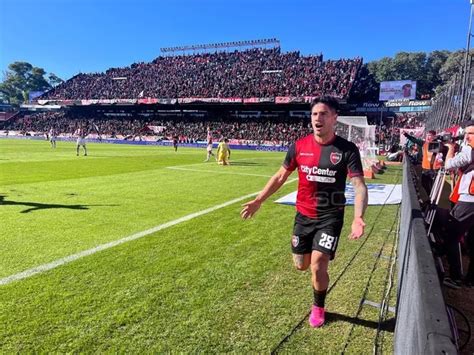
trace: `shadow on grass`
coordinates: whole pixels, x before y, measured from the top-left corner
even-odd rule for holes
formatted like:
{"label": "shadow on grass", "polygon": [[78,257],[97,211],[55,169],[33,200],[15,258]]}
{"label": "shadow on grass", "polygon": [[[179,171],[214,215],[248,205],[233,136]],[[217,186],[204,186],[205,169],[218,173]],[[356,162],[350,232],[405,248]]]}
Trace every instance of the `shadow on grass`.
{"label": "shadow on grass", "polygon": [[6,195],[0,195],[0,206],[12,205],[15,206],[26,206],[31,207],[19,212],[22,213],[27,213],[39,210],[60,208],[64,209],[83,210],[88,210],[92,206],[119,206],[115,204],[109,205],[82,205],[78,204],[74,205],[54,204],[49,204],[30,202],[8,201],[5,200]]}
{"label": "shadow on grass", "polygon": [[[356,318],[336,313],[326,312],[326,323],[328,324],[334,322],[346,322],[365,327],[374,329],[378,329],[379,325],[377,321],[372,321]],[[390,318],[380,324],[380,330],[392,333],[394,332],[395,324],[395,318]]]}

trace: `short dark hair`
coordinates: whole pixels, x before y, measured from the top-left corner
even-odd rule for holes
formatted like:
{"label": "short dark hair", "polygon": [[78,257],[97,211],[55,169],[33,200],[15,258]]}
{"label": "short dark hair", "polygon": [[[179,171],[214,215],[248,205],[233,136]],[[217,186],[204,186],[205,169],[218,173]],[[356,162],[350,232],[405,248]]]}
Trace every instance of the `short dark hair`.
{"label": "short dark hair", "polygon": [[465,121],[460,125],[464,128],[471,127],[469,126],[474,126],[474,119],[469,120]]}
{"label": "short dark hair", "polygon": [[436,131],[434,130],[429,130],[427,133],[429,134],[436,135]]}
{"label": "short dark hair", "polygon": [[322,96],[314,99],[311,103],[310,110],[312,110],[314,106],[321,103],[326,105],[333,109],[336,113],[338,113],[340,108],[339,103],[336,98],[329,96]]}

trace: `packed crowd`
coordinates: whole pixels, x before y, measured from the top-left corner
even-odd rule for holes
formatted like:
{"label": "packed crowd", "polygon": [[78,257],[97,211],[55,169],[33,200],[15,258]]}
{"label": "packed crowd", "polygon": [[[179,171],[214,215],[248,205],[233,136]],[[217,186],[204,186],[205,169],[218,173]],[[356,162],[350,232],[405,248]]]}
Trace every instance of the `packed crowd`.
{"label": "packed crowd", "polygon": [[204,119],[200,118],[172,119],[146,119],[88,116],[61,111],[62,112],[48,112],[23,115],[5,124],[3,130],[18,131],[24,134],[38,134],[47,133],[52,127],[59,135],[72,136],[78,128],[82,128],[94,134],[99,134],[102,138],[141,139],[148,136],[154,139],[172,139],[177,136],[180,142],[192,143],[206,140],[208,126],[215,140],[225,137],[254,144],[262,144],[267,141],[277,145],[286,145],[311,132],[310,123],[302,120],[288,119],[269,120],[259,119]]}
{"label": "packed crowd", "polygon": [[322,61],[322,56],[301,56],[299,52],[281,53],[279,48],[272,49],[253,49],[245,51],[224,52],[177,56],[159,57],[149,63],[134,63],[129,67],[108,69],[105,73],[79,74],[40,97],[45,100],[76,99],[136,99],[141,97],[164,98],[207,97],[221,98],[240,97],[311,96],[330,95],[342,98],[347,96],[362,62],[361,58]]}
{"label": "packed crowd", "polygon": [[[85,127],[95,133],[99,132],[103,137],[112,138],[118,138],[155,136],[162,139],[170,139],[177,136],[181,142],[193,142],[206,140],[208,126],[213,133],[214,138],[225,137],[238,140],[243,140],[258,144],[265,142],[273,142],[277,144],[286,145],[305,135],[310,134],[311,128],[308,120],[289,118],[285,119],[229,118],[231,117],[205,118],[193,117],[157,119],[108,116],[94,114],[89,116],[83,113],[79,114],[66,111],[46,112],[20,115],[13,120],[4,124],[4,129],[23,132],[46,132],[53,127],[59,134],[71,135],[80,127]],[[380,146],[385,146],[387,150],[400,143],[400,128],[416,128],[424,125],[418,114],[400,114],[376,127],[375,142]]]}
{"label": "packed crowd", "polygon": [[381,145],[393,146],[400,142],[400,129],[413,129],[424,126],[424,117],[426,116],[416,113],[404,113],[402,114],[398,114],[392,119],[384,120],[382,124],[377,125],[376,130],[376,141]]}

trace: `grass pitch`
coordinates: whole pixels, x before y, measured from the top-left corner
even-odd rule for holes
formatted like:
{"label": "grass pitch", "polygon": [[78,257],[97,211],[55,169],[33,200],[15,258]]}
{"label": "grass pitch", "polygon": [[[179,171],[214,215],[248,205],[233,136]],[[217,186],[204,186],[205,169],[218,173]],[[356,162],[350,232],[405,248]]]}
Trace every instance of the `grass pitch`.
{"label": "grass pitch", "polygon": [[[0,141],[0,280],[22,272],[135,234],[172,221],[176,224],[145,236],[89,255],[26,278],[0,285],[0,352],[93,352],[97,351],[158,352],[288,352],[321,353],[335,352],[368,353],[376,346],[383,353],[392,353],[393,327],[391,314],[361,303],[363,299],[379,303],[385,298],[392,307],[395,303],[394,290],[389,293],[388,278],[393,259],[398,206],[371,206],[366,213],[366,237],[358,241],[347,240],[353,208],[346,207],[346,221],[336,258],[330,265],[331,287],[327,298],[328,322],[323,328],[315,330],[307,326],[307,315],[312,302],[310,273],[293,270],[289,245],[294,215],[292,207],[271,202],[296,189],[296,182],[287,184],[266,202],[253,220],[243,221],[239,218],[240,205],[250,198],[218,208],[212,208],[260,190],[281,164],[285,153],[245,151],[232,151],[232,166],[222,167],[212,162],[204,163],[205,149],[179,149],[176,154],[172,148],[99,144],[88,144],[89,156],[76,156],[74,143],[58,142],[58,148],[52,150],[46,141],[6,140]],[[391,167],[375,182],[396,183],[401,181],[401,167]],[[179,219],[201,211],[202,215],[183,221]]]}

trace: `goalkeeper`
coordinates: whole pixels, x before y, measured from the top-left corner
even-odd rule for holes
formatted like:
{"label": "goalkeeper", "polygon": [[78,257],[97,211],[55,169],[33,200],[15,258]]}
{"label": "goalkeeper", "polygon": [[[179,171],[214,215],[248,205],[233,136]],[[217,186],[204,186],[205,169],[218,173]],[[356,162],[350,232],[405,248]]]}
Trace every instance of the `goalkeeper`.
{"label": "goalkeeper", "polygon": [[231,152],[227,142],[229,142],[227,138],[223,138],[225,139],[222,139],[218,146],[217,151],[217,156],[218,164],[221,165],[229,165],[229,161]]}

